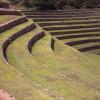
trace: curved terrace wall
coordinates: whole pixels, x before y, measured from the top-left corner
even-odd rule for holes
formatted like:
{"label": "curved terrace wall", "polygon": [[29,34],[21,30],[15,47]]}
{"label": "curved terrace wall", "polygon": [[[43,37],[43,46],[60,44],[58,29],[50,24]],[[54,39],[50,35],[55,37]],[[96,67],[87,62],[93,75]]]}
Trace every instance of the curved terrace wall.
{"label": "curved terrace wall", "polygon": [[23,14],[19,11],[13,10],[7,9],[9,10],[1,9],[0,10],[0,15],[14,15],[21,16]]}
{"label": "curved terrace wall", "polygon": [[21,11],[24,13],[28,15],[30,15],[34,14],[35,16],[35,14],[42,15],[40,14],[45,15],[51,15],[56,13],[57,14],[83,14],[84,13],[85,14],[90,13],[88,14],[95,13],[99,13],[100,11],[100,9],[92,9],[94,10],[89,9],[81,10],[82,9],[77,10],[73,9],[75,10],[70,11],[72,10],[64,10],[56,11],[58,10],[53,10],[49,11],[51,10],[47,11],[40,10],[36,11]]}
{"label": "curved terrace wall", "polygon": [[32,51],[32,47],[36,41],[37,41],[46,35],[45,34],[44,32],[41,32],[39,33],[34,36],[33,37],[28,43],[28,49],[31,54]]}
{"label": "curved terrace wall", "polygon": [[81,25],[73,26],[69,26],[57,27],[44,27],[43,29],[48,31],[61,30],[74,29],[78,29],[82,28],[80,29],[85,28],[95,28],[100,27],[100,24],[91,25],[93,24],[90,25],[86,26],[88,25],[84,26],[79,26]]}
{"label": "curved terrace wall", "polygon": [[66,43],[64,44],[71,46],[82,44],[90,43],[99,42],[100,42],[100,39],[87,39],[89,40],[84,40],[74,41]]}
{"label": "curved terrace wall", "polygon": [[51,40],[51,48],[54,52],[54,47],[55,41],[53,37]]}
{"label": "curved terrace wall", "polygon": [[82,33],[83,34],[87,32],[100,32],[100,29],[98,28],[91,29],[93,28],[89,29],[83,30],[69,31],[65,30],[67,31],[58,32],[60,31],[56,32],[50,32],[51,35],[58,35],[69,34]]}
{"label": "curved terrace wall", "polygon": [[91,46],[79,49],[78,50],[82,52],[84,52],[92,50],[100,49],[100,45],[94,45],[96,46]]}
{"label": "curved terrace wall", "polygon": [[100,13],[93,13],[95,14],[92,13],[88,14],[90,13],[83,14],[85,13],[81,14],[49,14],[45,15],[41,13],[42,14],[37,15],[39,14],[32,14],[34,15],[27,14],[29,15],[24,14],[29,18],[64,18],[69,17],[67,18],[72,17],[85,17],[94,16],[92,15],[96,16],[100,16]]}
{"label": "curved terrace wall", "polygon": [[72,20],[70,21],[75,20],[85,20],[96,19],[100,19],[100,17],[98,16],[91,16],[89,17],[76,17],[64,18],[50,18],[52,19],[48,18],[40,18],[42,19],[38,18],[34,18],[32,19],[36,22],[40,22],[53,21],[63,21]]}
{"label": "curved terrace wall", "polygon": [[82,24],[89,24],[100,23],[100,20],[92,20],[94,21],[89,20],[85,20],[84,22],[84,19],[81,23],[81,21],[75,22],[76,21],[70,22],[65,21],[67,22],[53,22],[51,23],[47,22],[37,23],[42,27],[48,26],[61,25],[69,25]]}
{"label": "curved terrace wall", "polygon": [[27,17],[21,17],[23,18],[19,18],[14,20],[7,23],[5,23],[1,25],[0,26],[0,34],[5,31],[11,28],[20,24],[28,21],[26,18]]}
{"label": "curved terrace wall", "polygon": [[75,38],[88,37],[92,37],[96,36],[94,37],[100,36],[100,33],[96,33],[98,34],[85,34],[77,35],[73,35],[63,36],[63,35],[61,36],[55,37],[60,40],[69,39]]}
{"label": "curved terrace wall", "polygon": [[34,23],[32,24],[29,26],[28,26],[20,31],[16,33],[9,38],[3,43],[2,50],[4,56],[7,61],[7,57],[6,52],[9,45],[15,40],[19,37],[25,34],[26,34],[36,28],[36,25]]}
{"label": "curved terrace wall", "polygon": [[[28,49],[31,54],[32,51],[32,47],[37,41],[45,36],[45,33],[43,32],[41,32],[39,33],[32,38],[28,43]],[[52,37],[51,41],[51,45],[50,43],[51,46],[51,49],[54,50],[54,45],[55,41]]]}

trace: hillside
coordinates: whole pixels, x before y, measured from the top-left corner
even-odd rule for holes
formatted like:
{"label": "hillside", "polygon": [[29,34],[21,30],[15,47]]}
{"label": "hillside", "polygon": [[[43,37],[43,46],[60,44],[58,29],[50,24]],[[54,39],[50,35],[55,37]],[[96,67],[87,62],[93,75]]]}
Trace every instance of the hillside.
{"label": "hillside", "polygon": [[8,9],[0,9],[0,70],[0,93],[2,89],[8,93],[9,93],[11,98],[13,97],[19,100],[100,100],[100,8],[90,9],[77,9],[57,10],[59,11],[53,10],[45,11],[37,10],[39,11],[31,10],[23,10],[19,11],[12,9]]}

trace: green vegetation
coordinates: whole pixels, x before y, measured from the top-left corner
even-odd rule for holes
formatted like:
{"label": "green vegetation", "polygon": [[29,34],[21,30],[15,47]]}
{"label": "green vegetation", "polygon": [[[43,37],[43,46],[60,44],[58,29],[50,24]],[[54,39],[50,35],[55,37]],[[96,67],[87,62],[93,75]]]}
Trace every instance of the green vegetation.
{"label": "green vegetation", "polygon": [[[33,45],[33,58],[32,55],[31,57],[27,49],[27,41],[29,41],[32,37],[34,35],[42,31],[40,28],[40,31],[38,26],[37,25],[37,29],[19,38],[12,43],[7,50],[7,55],[9,63],[29,77],[32,80],[36,82],[40,85],[40,89],[41,88],[47,89],[53,96],[60,99],[61,98],[67,98],[70,100],[80,100],[80,98],[83,99],[85,95],[85,99],[87,100],[92,96],[91,98],[99,98],[99,92],[97,93],[95,93],[95,88],[96,90],[98,86],[96,84],[96,87],[93,81],[97,80],[99,77],[98,75],[100,70],[98,66],[92,64],[91,63],[90,59],[88,63],[85,63],[85,59],[89,59],[80,53],[73,49],[69,47],[67,49],[63,44],[58,42],[55,44],[56,50],[55,52],[52,51],[50,47],[51,36],[47,34],[45,34],[47,35],[35,43],[35,45]],[[75,62],[71,63],[68,61],[74,60],[75,58]],[[70,51],[70,53],[68,52],[69,55],[68,56],[65,50]],[[94,71],[94,65],[96,69],[98,69],[95,73]],[[60,52],[62,47],[65,49],[61,52]],[[63,54],[66,54],[66,56],[63,57]],[[88,84],[90,85],[92,86],[88,86]],[[93,88],[90,87],[93,86]],[[81,93],[82,95],[82,96],[80,95]],[[88,95],[87,93],[88,90]],[[57,95],[58,97],[55,96]],[[73,60],[72,58],[73,56]]]}
{"label": "green vegetation", "polygon": [[3,24],[7,22],[7,21],[11,21],[20,17],[17,16],[13,16],[9,15],[10,16],[6,15],[8,16],[4,15],[6,16],[3,15],[0,15],[0,24]]}
{"label": "green vegetation", "polygon": [[43,92],[35,86],[34,85],[31,79],[30,81],[28,77],[27,79],[27,75],[26,77],[21,71],[16,69],[12,66],[7,63],[4,58],[2,54],[2,46],[4,41],[16,32],[22,30],[20,29],[24,28],[32,22],[27,22],[25,23],[24,23],[21,25],[15,27],[7,31],[2,33],[1,35],[0,33],[0,52],[1,50],[0,55],[0,70],[1,68],[0,73],[0,88],[4,89],[9,92],[9,93],[15,97],[19,100],[35,100],[33,99],[38,100],[46,100],[50,99],[51,100],[51,98],[50,98]]}
{"label": "green vegetation", "polygon": [[[28,19],[28,21],[14,27],[0,34],[0,84],[0,88],[2,88],[19,100],[73,100],[99,100],[100,98],[100,61],[100,56],[95,54],[96,50],[94,51],[90,51],[90,53],[83,53],[79,51],[75,48],[79,48],[86,47],[93,45],[98,45],[100,42],[98,43],[89,43],[76,45],[74,48],[70,46],[63,44],[65,43],[79,40],[100,39],[100,36],[88,37],[82,37],[66,39],[60,41],[55,37],[62,36],[72,35],[74,33],[68,34],[63,34],[52,36],[48,33],[51,32],[77,32],[74,34],[95,34],[98,32],[91,32],[89,31],[85,32],[81,32],[88,29],[92,30],[95,29],[99,29],[99,27],[91,28],[87,28],[88,26],[93,25],[99,25],[99,23],[88,24],[80,23],[81,24],[61,25],[47,26],[45,26],[41,27],[37,24],[42,23],[41,21],[37,23],[32,20],[33,19]],[[41,32],[45,32],[45,36],[34,42],[32,46],[32,52],[30,53],[28,49],[28,42],[35,36]],[[14,40],[9,37],[14,36],[18,36],[19,31],[21,35],[21,31],[27,27],[31,25],[31,24],[35,24],[36,28],[18,37]],[[71,29],[73,28],[60,30],[61,29],[55,30],[43,30],[43,28],[53,27],[53,28],[57,27],[72,26],[74,27],[78,25],[81,26],[87,26],[84,28],[80,28],[80,27],[73,29]],[[7,47],[6,51],[5,51],[7,59],[5,59],[3,54],[2,51],[2,47],[7,39],[9,39],[9,44]],[[10,20],[8,16],[0,16],[0,22],[3,23],[7,22]],[[54,50],[52,50],[51,45],[51,41],[52,37],[55,40],[54,45]],[[75,20],[75,22],[83,22],[85,21],[83,20]],[[11,16],[10,19],[16,18],[16,16]],[[90,22],[96,20],[94,21],[98,21],[95,19],[91,19]],[[63,22],[59,20],[59,24]],[[47,20],[46,23],[51,24]],[[5,20],[1,21],[3,17],[4,19]],[[69,22],[74,21],[74,19],[70,21]],[[88,20],[84,20],[87,22],[88,22]],[[68,22],[66,19],[65,22]],[[99,50],[96,51],[99,52]],[[98,17],[99,19],[99,14]]]}

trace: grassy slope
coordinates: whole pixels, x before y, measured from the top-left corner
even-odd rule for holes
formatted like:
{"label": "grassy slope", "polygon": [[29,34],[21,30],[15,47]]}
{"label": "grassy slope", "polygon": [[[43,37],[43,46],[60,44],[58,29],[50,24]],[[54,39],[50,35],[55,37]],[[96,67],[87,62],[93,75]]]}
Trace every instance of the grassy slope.
{"label": "grassy slope", "polygon": [[[76,53],[76,52],[73,52],[73,50],[70,52],[71,58],[68,57],[67,52],[71,49],[65,49],[66,51],[63,51],[63,54],[65,54],[59,57],[62,59],[57,58],[57,54],[55,57],[55,53],[53,53],[49,46],[50,42],[50,37],[46,36],[48,37],[45,37],[37,42],[33,48],[33,55],[37,57],[41,62],[46,64],[47,65],[51,68],[58,73],[63,73],[62,75],[66,76],[65,77],[70,79],[71,81],[66,80],[66,79],[61,81],[61,79],[59,82],[60,77],[59,75],[59,79],[56,79],[54,84],[53,82],[52,82],[54,90],[59,93],[60,92],[59,96],[61,94],[70,100],[75,100],[77,97],[77,100],[80,98],[81,98],[80,100],[83,98],[84,94],[85,94],[87,100],[89,99],[87,99],[89,95],[88,96],[84,93],[86,92],[81,93],[83,92],[78,91],[77,91],[79,89],[81,89],[83,91],[85,90],[82,88],[85,87],[81,85],[85,84],[87,88],[87,85],[83,82],[82,81],[86,80],[85,81],[90,78],[90,79],[87,83],[90,81],[91,81],[90,84],[93,81],[91,80],[90,75],[93,79],[93,76],[91,76],[91,71],[93,75],[94,73],[93,74],[94,69],[92,65],[91,67],[91,63],[90,61],[90,65],[87,63],[83,63],[86,61],[82,61],[82,60],[86,59],[84,57],[80,57],[80,59],[79,58],[77,63],[77,59],[75,63],[68,62],[72,60],[70,59],[73,58],[75,54],[76,57],[78,57],[81,56],[77,51],[77,53],[76,55]],[[78,98],[77,96],[73,94],[73,92],[76,92],[77,95],[78,93]],[[79,84],[80,82],[80,85],[76,86],[74,82],[76,82],[76,84]],[[64,61],[65,59],[65,62],[61,63],[61,61],[58,61],[60,60]],[[68,72],[69,74],[71,71],[71,75],[70,73],[69,76],[68,77]],[[61,52],[61,47],[59,47],[59,48]],[[58,75],[54,75],[57,77],[58,77]],[[79,79],[77,79],[74,78],[77,77]],[[66,86],[68,88],[65,88],[65,84]],[[72,93],[68,95],[67,93]],[[82,95],[83,96],[79,96],[81,94],[82,93]],[[100,69],[100,68],[96,67],[98,68],[99,71]],[[100,73],[96,71],[97,73],[94,74]],[[94,77],[96,80],[95,74]],[[62,90],[57,90],[57,89],[61,89]],[[81,80],[81,82],[79,81],[77,80]],[[73,97],[74,95],[74,99],[72,99]],[[60,46],[62,45],[57,44]],[[91,84],[92,86],[93,84],[93,83]],[[76,90],[75,88],[76,88],[78,89]],[[63,48],[65,48],[64,46]],[[77,54],[79,55],[77,56]],[[81,59],[81,61],[79,60]],[[66,63],[66,67],[65,65]],[[64,70],[61,70],[62,69]],[[98,78],[98,75],[97,76]],[[68,82],[70,83],[67,83]]]}
{"label": "grassy slope", "polygon": [[86,53],[97,54],[99,54],[100,56],[100,49],[96,49],[98,50],[92,50],[86,51]]}
{"label": "grassy slope", "polygon": [[[7,51],[7,55],[9,63],[14,66],[14,67],[22,72],[26,75],[33,81],[34,81],[34,85],[35,84],[45,91],[46,89],[42,87],[41,86],[40,82],[42,81],[44,84],[46,80],[45,81],[45,77],[41,79],[41,74],[42,74],[46,75],[45,74],[49,75],[50,71],[48,74],[48,69],[47,71],[46,66],[38,62],[37,61],[34,57],[30,56],[29,52],[27,48],[27,44],[28,40],[29,40],[33,37],[32,36],[39,32],[41,32],[41,30],[37,29],[33,31],[28,33],[29,34],[27,34],[23,36],[22,36],[12,43],[9,47]],[[48,94],[48,91],[47,92]]]}
{"label": "grassy slope", "polygon": [[[44,26],[45,28],[48,28],[48,27],[65,27],[65,26],[76,26],[76,25],[80,25],[80,26],[88,26],[91,25],[91,23],[90,24],[88,22],[93,20],[84,20],[84,21],[81,21],[81,20],[76,20],[76,22],[83,22],[86,21],[87,22],[87,24],[75,24],[75,25],[68,25],[66,24],[66,25],[59,25],[59,23],[58,23],[58,25],[54,25],[53,26],[51,25],[51,26]],[[66,42],[75,41],[75,40],[84,40],[84,39],[100,38],[99,36],[98,37],[93,36],[93,37],[89,37],[87,36],[87,37],[82,37],[82,38],[74,38],[74,36],[73,36],[73,38],[70,39],[62,39],[61,41],[63,41],[65,44]],[[78,49],[85,47],[96,45],[100,43],[86,43],[86,44],[79,44],[79,45],[76,45],[74,47]],[[55,37],[58,37],[58,36],[60,37],[60,36],[70,36],[70,35],[78,35],[79,34],[81,35],[81,34],[84,34],[84,33],[81,32],[81,33],[75,33],[75,34],[72,34],[70,33],[70,34],[61,34],[61,35],[55,35]],[[87,32],[85,34],[95,34],[99,32]],[[95,54],[99,52],[99,50],[94,50],[90,52],[94,52]],[[74,22],[74,21],[67,21],[67,22]],[[61,23],[64,23],[64,22],[57,21]],[[95,19],[95,22],[97,19]],[[40,23],[43,23],[43,22],[40,22]],[[51,23],[51,22],[48,22],[48,23]],[[74,29],[72,29],[73,31]],[[47,22],[44,22],[47,23]],[[67,33],[67,30],[66,30]],[[96,52],[96,51],[98,51]],[[55,21],[54,22],[55,22]],[[53,23],[53,22],[52,22]],[[94,25],[95,25],[95,24]],[[97,25],[97,24],[96,24]],[[84,28],[83,28],[84,29]]]}
{"label": "grassy slope", "polygon": [[[89,21],[92,21],[92,20],[84,20],[84,21],[81,21],[81,20],[76,20],[76,22],[83,22],[86,21],[87,22],[87,24],[74,24],[74,25],[68,25],[66,24],[66,25],[59,25],[59,23],[58,23],[58,25],[44,26],[44,28],[50,28],[50,27],[56,28],[56,27],[75,26],[79,25],[80,26],[98,25],[98,23],[97,24],[95,23],[95,24],[88,23]],[[99,39],[100,38],[100,36],[92,36],[92,37],[88,37],[88,36],[87,37],[74,38],[74,36],[73,36],[73,38],[70,38],[70,39],[63,39],[61,41],[63,41],[64,43],[71,42],[71,41],[77,41],[77,40],[85,40],[85,39]],[[86,43],[86,44],[79,44],[74,46],[76,49],[79,49],[84,47],[89,47],[89,46],[98,45],[99,44],[97,41],[96,43]],[[95,34],[99,32],[85,32],[85,33],[84,32],[83,33],[81,32],[81,33],[75,33],[75,34],[72,33],[72,34],[71,33],[69,34],[66,33],[67,34],[55,35],[55,37],[58,37],[59,36],[60,37],[60,36],[70,36],[70,35],[77,35],[80,34],[81,35],[81,34]],[[99,48],[98,50],[91,50],[90,52],[94,53],[94,54],[98,54],[100,52]],[[66,29],[66,32],[69,30],[73,31],[72,30],[77,30],[77,29]],[[74,22],[74,21],[70,21],[68,20],[67,22]],[[65,21],[63,22],[57,21],[61,23],[64,23]],[[98,19],[95,19],[95,21]],[[40,22],[40,23],[43,23],[43,22]],[[51,22],[48,22],[48,23],[51,23]],[[79,31],[80,29],[78,29]],[[58,30],[58,32],[60,31]],[[87,51],[88,53],[89,51]],[[47,23],[47,22],[44,22]],[[84,27],[83,30],[84,30]],[[52,32],[53,30],[51,31]],[[81,29],[82,30],[82,28]],[[55,21],[54,22],[55,22]],[[53,23],[53,22],[52,23]],[[86,29],[86,28],[85,29]],[[65,30],[64,30],[65,31]]]}
{"label": "grassy slope", "polygon": [[[33,52],[34,57],[30,56],[30,55],[27,49],[27,41],[31,39],[33,35],[39,32],[39,29],[37,29],[27,34],[23,36],[22,36],[12,43],[9,47],[7,51],[8,55],[9,62],[13,65],[18,69],[28,76],[28,77],[34,81],[36,81],[39,85],[40,83],[41,88],[47,89],[51,90],[51,94],[55,96],[55,92],[58,96],[60,96],[59,98],[63,96],[66,98],[67,98],[68,96],[69,100],[73,100],[75,99],[80,100],[80,98],[82,99],[86,94],[86,99],[90,98],[91,94],[93,99],[94,97],[94,95],[99,98],[99,93],[95,93],[95,90],[91,89],[91,88],[87,87],[83,84],[79,84],[81,85],[77,87],[76,82],[76,84],[72,83],[69,79],[64,79],[64,77],[62,73],[61,74],[60,69],[66,69],[67,73],[72,71],[72,69],[69,69],[67,63],[60,61],[59,57],[55,55],[48,45],[50,41],[50,36],[47,36],[45,41],[45,39],[42,40],[42,39],[38,42],[40,43],[39,48],[37,48],[36,44],[34,49],[34,45],[33,47],[33,51],[36,48],[36,51]],[[78,95],[80,94],[79,90],[78,89],[81,89],[82,91],[80,92],[84,95],[79,97]],[[94,75],[90,75],[93,81],[96,78],[92,76]],[[84,91],[88,91],[89,94],[87,95],[88,94]],[[75,73],[76,77],[78,74],[79,73]],[[82,78],[83,78],[87,77],[83,75]],[[88,77],[86,80],[90,80]],[[37,59],[39,62],[36,61],[36,57]],[[73,79],[74,75],[73,74],[72,80]],[[47,51],[47,54],[44,53]],[[44,55],[48,55],[47,57]],[[97,74],[96,77],[97,78],[98,78]],[[42,50],[41,51],[41,52],[38,51]],[[77,94],[74,93],[77,92]],[[19,60],[22,59],[21,61]],[[46,46],[45,44],[46,42]],[[44,49],[45,47],[45,51]],[[75,88],[79,88],[77,89]],[[89,92],[88,89],[89,88]],[[41,59],[42,58],[44,59]]]}
{"label": "grassy slope", "polygon": [[[57,43],[59,42],[55,42],[55,50],[56,54],[62,57],[64,62],[64,59],[66,63],[67,62],[68,63],[69,62],[70,63],[69,60],[70,62],[69,58],[72,59],[72,62],[75,61],[79,60],[78,61],[78,63],[80,63],[84,66],[85,66],[88,71],[90,71],[91,68],[93,75],[95,72],[98,76],[98,72],[95,70],[99,69],[98,70],[100,69],[99,66],[95,61],[98,60],[99,62],[99,54],[98,56],[96,55],[93,56],[92,54],[91,57],[91,59],[88,59],[88,56],[85,55],[84,57],[84,53],[82,53],[78,51],[76,51],[76,49],[70,47],[66,45],[66,46],[61,42]],[[93,61],[92,60],[93,58],[94,58],[95,59],[97,59]],[[74,55],[72,54],[73,51]],[[77,65],[77,62],[73,62],[76,63]],[[68,60],[69,61],[68,62],[66,61]],[[71,66],[72,64],[74,63],[71,63]],[[84,62],[85,65],[83,65]],[[86,67],[87,64],[88,67]],[[87,52],[86,54],[88,54]],[[71,56],[73,55],[73,57]],[[60,44],[62,45],[59,45]],[[69,48],[71,49],[68,49]],[[97,58],[95,58],[94,57],[95,57]]]}
{"label": "grassy slope", "polygon": [[[100,85],[99,76],[100,75],[99,72],[96,70],[100,70],[99,62],[100,58],[95,56],[95,55],[84,56],[84,55],[78,52],[76,54],[76,50],[74,53],[73,50],[69,49],[68,49],[69,47],[66,48],[63,44],[63,47],[62,44],[60,45],[56,41],[55,48],[56,46],[55,51],[55,53],[60,56],[61,60],[65,62],[67,62],[65,63],[71,67],[69,68],[71,68],[75,71],[74,74],[78,71],[77,70],[81,72],[80,74],[79,72],[80,77],[82,72],[83,73],[85,72],[86,76],[85,77],[91,78],[88,75],[91,70],[92,74],[93,76],[94,74],[95,81],[93,81],[92,79],[88,81],[90,82],[90,83],[87,82],[88,83],[82,82],[85,83],[85,85],[90,87],[93,88],[98,91],[99,89],[99,83]],[[51,54],[51,50],[49,49],[48,48],[50,40],[49,38],[48,40],[49,37],[42,39],[35,44],[35,46],[33,46],[33,55],[37,57],[41,62],[46,64],[47,65],[51,67],[52,66],[53,66],[55,67],[55,63],[57,63],[56,66],[59,66],[59,62],[58,64],[56,57],[54,55],[56,54]],[[92,37],[77,38],[67,39],[61,40],[65,42],[69,41],[90,39],[98,39],[96,38],[100,39],[100,36],[96,37],[94,37],[96,36]],[[94,29],[92,28],[83,28],[78,29],[56,30],[53,31],[53,30],[47,32],[61,32],[66,31],[64,32],[71,31],[79,30]],[[43,22],[36,22],[39,23],[50,23],[59,22],[58,25],[53,25],[53,27],[62,27],[66,25],[59,25],[59,23],[62,23],[67,21],[45,21]],[[87,46],[92,46],[94,44],[100,44],[98,43],[89,43],[85,45],[85,44],[76,45],[75,47],[77,48],[78,47],[80,48],[84,46],[84,47]],[[83,26],[87,26],[90,24],[78,24],[78,25]],[[91,51],[96,53],[96,51],[98,52],[100,52],[100,50],[97,50],[95,51]],[[69,20],[66,22],[71,22],[71,21],[74,22],[74,20]],[[97,74],[98,78],[96,80],[95,74]],[[50,26],[44,26],[45,28],[48,27],[52,27],[52,25]],[[100,99],[100,98],[94,98],[92,98],[97,100],[99,99]],[[76,20],[76,22],[80,22],[80,20]],[[97,32],[89,32],[94,34]],[[81,80],[82,81],[82,77],[80,78]],[[87,22],[90,20],[86,20]],[[72,25],[68,25],[68,26],[72,26]],[[74,25],[75,27],[77,24]],[[86,33],[85,31],[83,34]],[[82,33],[83,32],[79,33],[82,34]],[[64,71],[63,69],[62,73]],[[91,81],[93,83],[91,84]],[[49,19],[48,17],[47,19]],[[97,29],[99,29],[98,27]],[[89,33],[88,31],[87,33]],[[78,32],[77,34],[79,34]],[[73,72],[72,70],[71,72]],[[75,56],[77,57],[74,57]],[[80,81],[79,82],[80,84]]]}
{"label": "grassy slope", "polygon": [[[86,53],[84,53],[88,58],[95,62],[95,63],[99,68],[100,66],[100,56],[98,55]],[[100,50],[99,51],[100,53]]]}
{"label": "grassy slope", "polygon": [[[32,80],[39,84],[41,86],[40,88],[48,89],[53,93],[51,93],[54,97],[56,93],[59,97],[63,97],[69,100],[84,100],[82,99],[89,100],[100,100],[99,85],[100,80],[99,82],[100,73],[99,75],[100,70],[99,66],[97,66],[95,62],[90,62],[92,61],[87,59],[89,58],[86,56],[85,56],[76,50],[69,47],[70,46],[67,47],[62,43],[58,41],[56,42],[55,47],[55,52],[52,51],[50,47],[50,43],[51,37],[48,35],[47,35],[36,43],[33,47],[33,57],[31,56],[30,55],[27,49],[27,42],[31,39],[33,35],[41,31],[39,28],[19,38],[10,45],[7,51],[7,56],[10,64],[12,65],[18,70],[22,72],[26,75]],[[1,39],[1,41],[3,41],[2,39],[5,39],[15,32],[12,31],[17,31],[21,29],[22,29],[22,27],[18,27],[12,30],[7,31],[6,35],[2,35]],[[42,94],[42,97],[40,92],[34,96],[38,97],[35,99],[38,100],[42,100],[49,99]],[[26,100],[30,100],[29,96]],[[23,25],[22,25],[23,27],[25,26]],[[21,83],[19,82],[18,82],[19,84]],[[62,99],[60,98],[59,98],[60,100]],[[3,67],[4,69],[4,64]],[[11,75],[12,77],[12,72]],[[14,75],[13,76],[15,79]]]}
{"label": "grassy slope", "polygon": [[[14,96],[19,100],[46,100],[51,98],[47,97],[45,93],[41,92],[41,90],[35,88],[33,85],[32,80],[31,82],[28,78],[27,80],[27,77],[22,74],[21,71],[16,70],[16,69],[8,64],[7,63],[3,57],[2,52],[1,52],[0,53],[0,70],[1,68],[0,73],[0,87],[6,90]],[[26,23],[25,23],[21,25],[15,27],[9,30],[4,32],[5,33],[0,34],[0,52],[1,50],[2,48],[3,42],[9,37],[13,34],[20,30],[28,25],[31,25],[29,24],[33,22],[28,22]]]}

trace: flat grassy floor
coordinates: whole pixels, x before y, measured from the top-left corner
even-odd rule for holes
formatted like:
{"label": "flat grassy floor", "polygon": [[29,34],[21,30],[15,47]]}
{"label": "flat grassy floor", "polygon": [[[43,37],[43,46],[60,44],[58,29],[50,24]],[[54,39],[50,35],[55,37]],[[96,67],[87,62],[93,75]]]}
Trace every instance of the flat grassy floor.
{"label": "flat grassy floor", "polygon": [[13,20],[20,17],[16,16],[6,15],[2,16],[4,15],[0,15],[0,24],[4,24],[6,22]]}
{"label": "flat grassy floor", "polygon": [[24,76],[24,75],[21,71],[16,69],[12,66],[7,63],[4,58],[2,54],[2,46],[4,41],[9,37],[18,31],[19,31],[32,23],[31,21],[29,22],[27,22],[17,26],[9,30],[4,32],[1,34],[0,35],[0,70],[1,68],[0,73],[0,87],[5,90],[16,98],[16,99],[21,100],[52,100],[52,98],[50,98],[44,93],[36,87],[34,86],[32,81],[27,78],[27,76]]}

